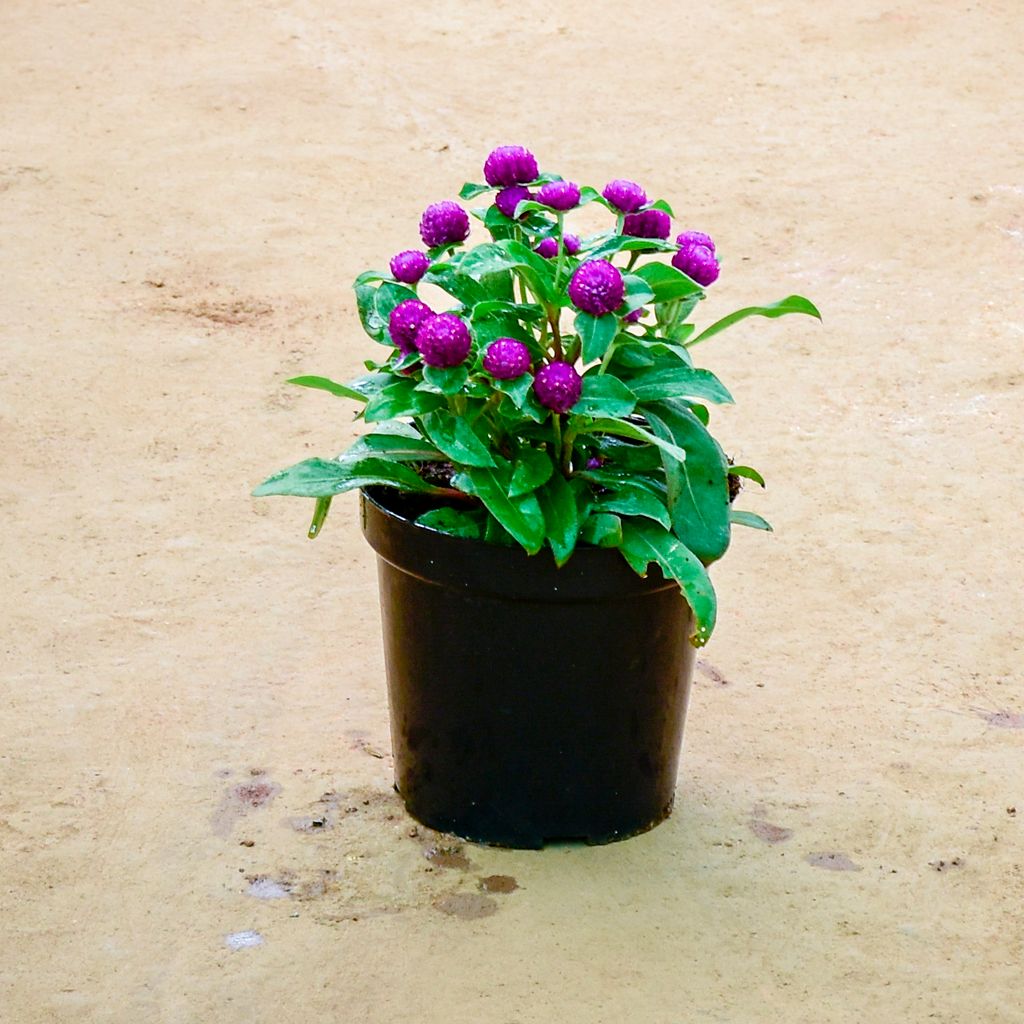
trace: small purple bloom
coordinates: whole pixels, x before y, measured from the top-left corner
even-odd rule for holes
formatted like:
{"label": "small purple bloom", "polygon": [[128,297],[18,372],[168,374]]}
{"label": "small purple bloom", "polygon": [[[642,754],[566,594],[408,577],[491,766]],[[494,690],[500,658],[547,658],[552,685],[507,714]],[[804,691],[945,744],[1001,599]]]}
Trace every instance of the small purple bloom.
{"label": "small purple bloom", "polygon": [[397,254],[390,260],[390,270],[395,279],[405,284],[416,284],[423,276],[429,267],[430,261],[425,253],[415,250],[407,250]]}
{"label": "small purple bloom", "polygon": [[557,413],[564,413],[569,411],[579,399],[582,391],[582,379],[570,363],[555,361],[542,368],[536,375],[533,387],[540,404]]}
{"label": "small purple bloom", "polygon": [[416,346],[427,365],[442,368],[454,367],[464,362],[471,348],[471,336],[468,328],[462,320],[453,314],[444,313],[429,317],[421,325],[416,336]]}
{"label": "small purple bloom", "polygon": [[488,184],[494,186],[508,186],[530,182],[538,178],[538,164],[532,153],[520,146],[503,146],[495,149],[487,157],[484,166],[484,176]]}
{"label": "small purple bloom", "polygon": [[625,216],[622,234],[642,238],[667,239],[671,229],[670,215],[659,209],[653,208]]}
{"label": "small purple bloom", "polygon": [[424,303],[416,299],[408,299],[397,304],[390,313],[388,327],[392,341],[403,354],[411,353],[416,349],[415,339],[419,328],[424,321],[434,315],[432,310]]}
{"label": "small purple bloom", "polygon": [[707,286],[714,282],[719,276],[719,265],[713,251],[705,245],[697,244],[691,244],[679,250],[672,258],[672,265],[690,277],[701,286]]}
{"label": "small purple bloom", "polygon": [[584,467],[588,470],[598,469],[603,465],[605,460],[603,456],[589,456]]}
{"label": "small purple bloom", "polygon": [[494,378],[500,380],[514,380],[530,370],[531,358],[528,347],[521,341],[505,337],[494,340],[488,347],[483,359],[483,369]]}
{"label": "small purple bloom", "polygon": [[556,181],[543,184],[537,191],[537,201],[553,209],[560,211],[566,211],[574,208],[579,204],[581,192],[579,188],[575,183],[567,181]]}
{"label": "small purple bloom", "polygon": [[623,179],[616,179],[607,184],[602,193],[603,197],[614,207],[622,213],[632,213],[640,209],[647,201],[647,197],[643,188],[635,182]]}
{"label": "small purple bloom", "polygon": [[645,309],[641,307],[630,312],[623,317],[623,321],[626,323],[633,323],[638,322],[645,313]]}
{"label": "small purple bloom", "polygon": [[[558,240],[554,237],[546,237],[533,250],[546,259],[554,258],[558,253]],[[578,236],[566,233],[563,237],[564,250],[567,254],[574,255],[579,251],[581,243]]]}
{"label": "small purple bloom", "polygon": [[423,213],[419,227],[421,237],[428,248],[460,243],[468,237],[470,230],[468,215],[456,202],[446,200],[430,205]]}
{"label": "small purple bloom", "polygon": [[715,251],[715,245],[712,239],[707,234],[696,231],[690,231],[679,234],[676,238],[676,244],[682,248],[692,245],[699,245],[707,247],[713,254]]}
{"label": "small purple bloom", "polygon": [[526,188],[522,186],[511,186],[498,192],[495,197],[495,204],[501,213],[510,219],[514,219],[517,205],[523,201],[533,199],[532,193]]}
{"label": "small purple bloom", "polygon": [[568,291],[570,299],[577,308],[594,316],[601,316],[611,312],[620,306],[624,297],[624,283],[620,271],[607,260],[589,260],[577,268],[570,281]]}

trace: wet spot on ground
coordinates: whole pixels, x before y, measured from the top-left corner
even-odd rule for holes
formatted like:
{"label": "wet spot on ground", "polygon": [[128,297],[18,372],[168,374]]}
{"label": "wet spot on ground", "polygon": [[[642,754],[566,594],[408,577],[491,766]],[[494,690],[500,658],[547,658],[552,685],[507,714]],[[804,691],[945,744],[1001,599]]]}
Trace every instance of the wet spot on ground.
{"label": "wet spot on ground", "polygon": [[462,845],[457,843],[440,843],[429,847],[424,852],[424,856],[433,864],[439,867],[464,871],[469,870],[474,866],[465,853]]}
{"label": "wet spot on ground", "polygon": [[988,711],[973,709],[977,714],[991,726],[998,728],[1011,729],[1024,729],[1024,713],[1012,712],[1006,710]]}
{"label": "wet spot on ground", "polygon": [[805,861],[812,866],[832,871],[861,871],[861,867],[850,859],[845,853],[837,852],[817,852],[806,855]]}
{"label": "wet spot on ground", "polygon": [[755,817],[749,823],[749,827],[754,836],[769,844],[775,844],[787,841],[793,836],[793,830]]}
{"label": "wet spot on ground", "polygon": [[476,920],[492,916],[497,912],[498,904],[493,898],[479,893],[454,893],[440,898],[434,902],[434,907],[447,915],[456,917],[462,920]]}
{"label": "wet spot on ground", "polygon": [[697,669],[709,680],[719,686],[726,686],[730,685],[729,681],[719,669],[705,659],[701,658],[697,660]]}
{"label": "wet spot on ground", "polygon": [[513,876],[505,875],[490,875],[480,879],[480,886],[483,891],[489,893],[507,894],[516,891],[519,887],[517,881]]}
{"label": "wet spot on ground", "polygon": [[211,820],[215,834],[225,836],[230,834],[238,820],[252,811],[265,807],[281,792],[281,786],[261,773],[256,773],[247,781],[229,788],[224,795]]}
{"label": "wet spot on ground", "polygon": [[263,944],[264,940],[260,933],[252,930],[246,930],[227,935],[224,940],[227,947],[234,951],[258,946]]}

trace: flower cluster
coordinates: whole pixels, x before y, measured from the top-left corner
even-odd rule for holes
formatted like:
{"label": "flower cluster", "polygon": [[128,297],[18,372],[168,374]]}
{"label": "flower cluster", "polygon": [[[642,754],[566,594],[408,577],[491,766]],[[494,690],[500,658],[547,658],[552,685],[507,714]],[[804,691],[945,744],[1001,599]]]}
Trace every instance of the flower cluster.
{"label": "flower cluster", "polygon": [[[616,177],[599,190],[542,171],[531,151],[515,145],[495,148],[483,162],[483,183],[466,183],[458,199],[492,198],[471,210],[448,198],[425,207],[418,226],[424,249],[405,249],[391,257],[387,271],[362,273],[356,282],[356,302],[364,329],[382,348],[381,358],[367,362],[368,374],[346,385],[312,376],[294,382],[357,400],[371,432],[336,460],[308,460],[268,479],[256,494],[300,494],[317,498],[316,533],[332,496],[354,487],[396,487],[432,497],[435,505],[418,520],[425,527],[498,543],[518,543],[531,555],[547,547],[561,566],[579,543],[616,548],[640,574],[653,561],[680,585],[695,612],[695,643],[706,640],[715,619],[713,593],[704,567],[723,555],[734,523],[767,528],[760,516],[731,509],[741,479],[762,482],[755,469],[731,465],[708,430],[711,406],[732,401],[727,389],[711,372],[693,366],[692,347],[748,315],[819,314],[809,301],[798,296],[742,310],[698,330],[689,319],[721,272],[715,242],[700,230],[683,230],[672,239],[672,208],[634,181]],[[607,211],[607,229],[586,237],[568,230],[567,219],[591,203]],[[490,237],[467,247],[473,216]]]}

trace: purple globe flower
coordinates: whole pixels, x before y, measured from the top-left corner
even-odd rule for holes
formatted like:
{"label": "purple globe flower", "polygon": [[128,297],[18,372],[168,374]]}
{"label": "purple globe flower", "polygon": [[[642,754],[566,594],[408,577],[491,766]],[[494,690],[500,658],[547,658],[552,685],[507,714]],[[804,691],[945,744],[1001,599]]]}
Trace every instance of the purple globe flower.
{"label": "purple globe flower", "polygon": [[528,347],[522,342],[515,339],[502,337],[495,340],[488,347],[483,359],[483,368],[494,378],[500,380],[511,380],[520,377],[530,369],[531,359]]}
{"label": "purple globe flower", "polygon": [[602,193],[603,197],[614,207],[622,213],[632,213],[640,209],[647,201],[647,197],[643,188],[633,181],[622,179],[616,179],[607,184]]}
{"label": "purple globe flower", "polygon": [[460,243],[468,237],[470,229],[468,215],[457,203],[445,200],[431,205],[423,212],[419,227],[421,237],[428,248]]}
{"label": "purple globe flower", "polygon": [[516,185],[506,188],[498,192],[495,197],[495,204],[501,213],[512,220],[515,216],[515,211],[518,204],[523,201],[532,199],[533,195],[526,187]]}
{"label": "purple globe flower", "polygon": [[533,386],[534,391],[541,405],[558,413],[568,412],[580,398],[582,387],[582,379],[570,363],[555,361],[542,368],[536,375]]}
{"label": "purple globe flower", "polygon": [[719,265],[714,253],[708,246],[699,244],[691,244],[680,249],[672,258],[672,265],[690,277],[701,286],[707,286],[714,282],[719,276]]}
{"label": "purple globe flower", "polygon": [[425,253],[415,250],[407,250],[397,254],[390,260],[390,270],[395,279],[405,284],[416,284],[423,276],[429,267],[430,261]]}
{"label": "purple globe flower", "polygon": [[566,181],[555,181],[546,183],[539,188],[537,194],[537,201],[553,209],[560,211],[566,211],[574,208],[579,204],[581,192],[578,186],[574,183]]}
{"label": "purple globe flower", "polygon": [[[546,259],[554,258],[558,253],[558,240],[554,237],[546,237],[533,250]],[[578,235],[567,234],[563,236],[564,251],[571,256],[577,254],[581,244]]]}
{"label": "purple globe flower", "polygon": [[432,310],[424,303],[416,299],[408,299],[397,304],[390,313],[388,327],[392,341],[403,354],[407,354],[415,350],[417,332],[423,322],[434,315]]}
{"label": "purple globe flower", "polygon": [[676,238],[676,242],[682,249],[691,245],[701,245],[707,247],[713,254],[715,251],[715,244],[708,234],[696,231],[689,231],[679,234]]}
{"label": "purple globe flower", "polygon": [[471,347],[471,337],[468,327],[460,318],[452,314],[445,313],[431,316],[422,323],[416,335],[416,347],[421,353],[424,363],[431,366],[442,368],[450,368],[461,364],[466,359]]}
{"label": "purple globe flower", "polygon": [[622,234],[642,238],[667,239],[671,229],[671,223],[669,215],[660,209],[650,209],[625,216]]}
{"label": "purple globe flower", "polygon": [[583,263],[574,273],[569,284],[568,291],[570,299],[577,308],[594,316],[601,316],[611,312],[620,306],[624,297],[624,283],[620,271],[607,260],[590,260]]}
{"label": "purple globe flower", "polygon": [[495,149],[487,157],[484,166],[485,181],[491,186],[508,186],[527,183],[536,179],[538,175],[538,164],[532,153],[520,146],[503,146]]}
{"label": "purple globe flower", "polygon": [[645,309],[641,307],[630,312],[623,317],[624,323],[633,323],[638,322],[645,313]]}

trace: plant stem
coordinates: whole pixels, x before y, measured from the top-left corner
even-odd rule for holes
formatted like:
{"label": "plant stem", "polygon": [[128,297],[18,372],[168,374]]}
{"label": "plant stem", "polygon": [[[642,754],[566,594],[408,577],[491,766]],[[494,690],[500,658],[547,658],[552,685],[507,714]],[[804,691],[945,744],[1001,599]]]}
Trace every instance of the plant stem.
{"label": "plant stem", "polygon": [[561,280],[564,263],[565,250],[564,243],[564,213],[559,212],[556,216],[557,218],[557,238],[558,242],[557,263],[554,290],[557,292]]}
{"label": "plant stem", "polygon": [[555,360],[563,360],[563,353],[558,318],[559,311],[548,307],[548,321],[550,324],[552,332],[553,355]]}
{"label": "plant stem", "polygon": [[562,444],[561,421],[560,413],[552,413],[552,421],[555,438],[555,458],[556,464],[560,464],[562,457]]}
{"label": "plant stem", "polygon": [[564,476],[568,477],[571,473],[571,464],[574,446],[574,442],[576,431],[570,427],[566,432],[563,440],[561,462],[562,472]]}
{"label": "plant stem", "polygon": [[634,266],[640,255],[640,251],[633,251],[630,256],[629,260],[625,268],[625,272],[627,273],[632,270]]}
{"label": "plant stem", "polygon": [[499,391],[495,391],[477,411],[470,419],[471,424],[475,423],[483,416],[492,409],[496,408],[500,403],[505,394]]}
{"label": "plant stem", "polygon": [[598,376],[605,374],[609,366],[616,347],[616,339],[613,339],[609,345],[602,360],[601,364],[598,370]]}

